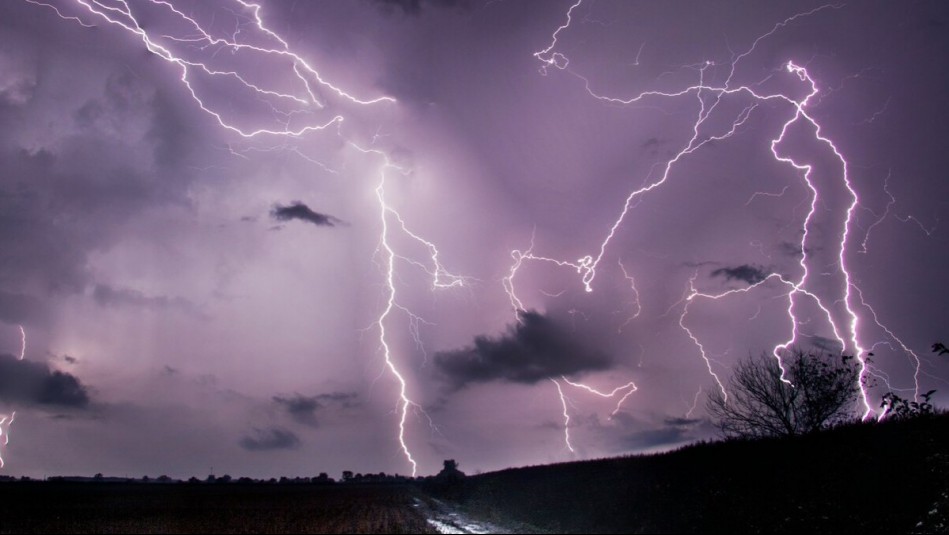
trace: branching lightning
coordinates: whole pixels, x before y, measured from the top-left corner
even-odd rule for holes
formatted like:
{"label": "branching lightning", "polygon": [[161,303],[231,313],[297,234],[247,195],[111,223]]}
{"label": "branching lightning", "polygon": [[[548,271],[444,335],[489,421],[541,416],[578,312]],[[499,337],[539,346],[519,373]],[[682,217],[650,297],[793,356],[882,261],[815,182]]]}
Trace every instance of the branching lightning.
{"label": "branching lightning", "polygon": [[[287,41],[264,23],[260,5],[242,0],[232,0],[237,7],[238,27],[229,37],[216,36],[200,22],[167,0],[147,0],[137,5],[162,10],[184,24],[183,29],[175,35],[151,33],[141,21],[139,10],[126,0],[116,0],[110,3],[99,0],[73,0],[83,14],[125,30],[140,39],[149,52],[180,69],[180,80],[198,107],[217,122],[220,127],[244,139],[266,136],[294,139],[309,133],[336,127],[336,134],[342,136],[339,129],[345,117],[337,114],[301,124],[295,124],[296,117],[310,115],[316,110],[324,110],[329,104],[319,90],[347,105],[368,106],[381,103],[395,103],[395,98],[384,96],[368,99],[359,98],[326,80],[304,57],[292,51]],[[400,387],[396,411],[399,417],[398,443],[415,476],[418,465],[405,438],[410,410],[421,411],[421,407],[409,398],[407,381],[397,366],[392,345],[387,336],[387,322],[395,311],[405,312],[409,318],[411,334],[417,345],[423,349],[417,326],[424,320],[398,303],[396,292],[396,261],[401,260],[421,269],[431,277],[433,289],[464,287],[467,279],[449,272],[443,267],[436,245],[409,229],[403,217],[385,201],[386,172],[394,170],[407,175],[407,170],[392,163],[384,152],[373,148],[362,148],[347,139],[347,144],[364,154],[381,157],[384,162],[379,171],[379,180],[374,190],[380,209],[381,232],[377,253],[383,255],[386,290],[385,305],[375,322],[386,367]],[[273,110],[275,126],[241,126],[232,121],[196,88],[193,81],[199,75],[236,82],[238,87],[255,95]],[[221,70],[213,66],[214,57],[223,51],[251,54],[290,69],[298,85],[291,90],[277,87],[266,87],[235,70]],[[394,230],[422,245],[429,253],[428,262],[420,261],[398,253],[391,237]],[[238,39],[243,27],[250,25],[273,44],[265,46]],[[80,17],[65,14],[55,6],[32,0],[26,1],[51,8],[61,18],[89,27]],[[331,172],[337,172],[301,153],[295,146],[286,144],[263,150],[289,150]],[[210,53],[206,60],[191,59],[191,54]],[[232,154],[242,157],[246,156],[229,148]],[[174,47],[184,48],[179,54]]]}
{"label": "branching lightning", "polygon": [[633,381],[615,388],[609,393],[605,393],[582,383],[573,382],[562,376],[561,378],[565,383],[577,388],[584,390],[590,393],[603,398],[611,399],[621,392],[626,392],[619,399],[614,409],[610,414],[611,419],[617,414],[628,397],[638,389]]}
{"label": "branching lightning", "polygon": [[[409,171],[393,163],[384,152],[371,148],[367,149],[350,142],[350,146],[362,153],[375,155],[382,158],[384,162],[379,171],[379,182],[375,189],[380,211],[381,232],[378,252],[383,253],[386,288],[386,305],[376,321],[379,334],[379,343],[382,350],[386,367],[399,384],[399,398],[397,409],[399,416],[399,429],[398,438],[402,451],[412,468],[412,475],[416,475],[418,466],[407,443],[406,428],[410,408],[424,413],[419,405],[408,397],[406,379],[396,366],[391,345],[387,339],[386,322],[394,310],[400,310],[407,314],[412,326],[410,330],[417,345],[421,348],[421,341],[418,335],[417,325],[420,318],[402,305],[398,304],[395,279],[396,269],[396,260],[402,259],[420,268],[431,277],[433,290],[465,286],[466,278],[447,271],[440,262],[438,249],[434,244],[408,229],[402,216],[386,202],[385,191],[387,171],[395,171],[406,175]],[[398,254],[392,242],[390,219],[394,219],[404,235],[421,244],[429,251],[431,267]]]}
{"label": "branching lightning", "polygon": [[[693,66],[697,80],[674,91],[647,90],[629,97],[608,96],[596,90],[594,82],[572,70],[569,57],[557,48],[584,0],[576,0],[567,10],[564,22],[551,34],[548,46],[532,54],[540,63],[540,74],[562,71],[580,79],[589,97],[610,105],[626,106],[662,99],[687,99],[696,109],[688,141],[626,196],[616,217],[598,242],[587,245],[575,261],[536,254],[534,232],[526,250],[513,249],[511,267],[501,282],[517,322],[527,309],[514,284],[525,263],[545,263],[575,271],[585,292],[592,293],[599,266],[610,265],[610,246],[638,205],[676,176],[679,164],[708,145],[733,139],[764,103],[789,114],[770,144],[771,157],[794,171],[808,191],[809,209],[801,224],[799,275],[790,277],[774,273],[747,287],[716,292],[697,290],[698,272],[692,274],[683,297],[666,311],[682,311],[677,323],[695,346],[710,375],[727,401],[728,393],[700,337],[688,326],[691,307],[699,300],[714,302],[754,291],[780,287],[779,297],[787,301],[788,338],[772,349],[783,373],[782,355],[803,336],[798,308],[804,300],[822,310],[823,320],[845,352],[852,352],[860,366],[860,397],[866,419],[874,414],[864,379],[868,374],[890,382],[885,372],[867,362],[869,351],[860,334],[866,310],[875,324],[910,357],[915,366],[914,393],[919,396],[920,357],[883,324],[854,280],[848,260],[852,249],[852,229],[860,199],[852,183],[847,160],[810,111],[821,91],[807,70],[791,59],[782,65],[782,73],[797,90],[807,89],[803,97],[761,92],[761,84],[733,85],[738,65],[756,51],[758,45],[797,20],[843,6],[828,4],[788,17],[757,37],[745,51],[732,54],[729,63],[702,62]],[[239,23],[233,33],[223,37],[169,0],[144,0],[134,5],[127,0],[71,0],[80,17],[38,0],[25,1],[51,10],[61,19],[94,28],[89,20],[119,28],[140,40],[149,52],[178,70],[178,78],[198,108],[217,123],[220,128],[244,140],[255,138],[279,138],[285,142],[264,150],[288,150],[332,173],[337,171],[302,153],[291,141],[313,132],[328,131],[342,137],[343,115],[328,111],[333,105],[366,106],[396,102],[390,97],[360,98],[326,80],[304,57],[292,50],[286,39],[265,25],[260,5],[243,0],[232,0]],[[398,266],[419,269],[430,278],[433,291],[467,286],[467,279],[445,269],[437,245],[410,229],[404,217],[387,201],[386,186],[392,172],[407,174],[411,171],[393,163],[384,151],[360,146],[344,137],[347,146],[366,156],[383,160],[373,191],[378,204],[380,231],[377,252],[385,283],[384,305],[374,323],[385,367],[397,385],[398,444],[414,476],[419,466],[408,441],[409,413],[422,410],[409,393],[410,389],[389,331],[393,317],[403,312],[408,318],[410,336],[424,354],[419,325],[426,322],[398,301]],[[835,208],[842,222],[833,229],[832,247],[837,260],[831,267],[815,266],[810,244],[816,234],[818,209],[825,196],[814,177],[814,163],[790,156],[781,148],[791,130],[806,129],[815,143],[832,154],[839,173],[833,176],[849,198],[846,208]],[[246,125],[227,117],[227,108],[202,92],[198,79],[211,79],[232,85],[269,106],[272,116],[263,124]],[[606,392],[563,376],[547,378],[555,384],[563,408],[565,445],[572,454],[568,401],[562,383],[597,397],[618,400],[609,418],[613,418],[638,387],[632,381]],[[216,67],[215,56],[223,52],[246,55],[289,71],[293,87],[284,87],[274,80],[262,81],[232,69]],[[713,131],[711,119],[725,99],[742,99],[748,103],[724,127]],[[183,25],[174,33],[157,33],[150,30],[146,10],[158,10]],[[617,328],[621,332],[643,312],[636,278],[617,257],[617,264],[635,296],[635,313]],[[883,189],[890,199],[883,214],[867,228],[858,253],[865,253],[872,230],[890,215],[896,200],[888,189],[888,176]],[[815,289],[812,273],[833,275],[843,280],[830,292]],[[400,250],[399,240],[413,242],[428,252],[420,259]],[[746,207],[759,197],[783,198],[790,186],[778,191],[755,192],[745,203]],[[15,416],[0,415],[0,432],[5,446]],[[914,217],[892,215],[902,222],[913,222],[929,235],[933,232]],[[728,70],[724,82],[715,84],[712,74],[721,65]],[[245,27],[253,29],[257,39],[241,38]],[[26,332],[20,327],[22,338],[21,361],[26,354]],[[686,417],[696,410],[701,386]],[[634,65],[639,65],[645,42],[639,48]],[[227,147],[237,157],[246,154]]]}
{"label": "branching lightning", "polygon": [[[813,98],[819,94],[818,85],[804,67],[790,60],[784,64],[784,72],[810,89],[804,97],[796,98],[780,93],[767,94],[759,92],[754,86],[732,86],[738,64],[753,53],[761,42],[795,21],[829,9],[841,9],[841,5],[825,5],[788,17],[754,40],[745,51],[732,55],[725,82],[717,86],[706,82],[706,71],[716,64],[710,61],[694,66],[698,72],[698,83],[673,91],[648,90],[626,99],[599,94],[587,78],[571,70],[569,58],[557,49],[559,40],[570,27],[574,14],[584,1],[580,0],[570,6],[564,23],[555,30],[548,46],[533,54],[541,63],[541,73],[546,75],[550,67],[566,72],[582,80],[586,92],[595,99],[614,105],[629,105],[649,99],[671,99],[694,95],[698,108],[690,139],[664,166],[660,176],[628,194],[617,218],[593,253],[572,261],[535,255],[533,241],[525,253],[515,249],[511,254],[515,261],[503,284],[515,311],[524,310],[524,303],[515,290],[514,277],[526,260],[547,262],[576,270],[585,290],[591,293],[598,266],[606,254],[611,241],[620,229],[631,209],[649,193],[669,181],[676,164],[710,142],[727,140],[741,128],[760,104],[770,102],[787,104],[790,114],[771,144],[771,152],[774,159],[791,167],[797,172],[810,192],[810,208],[803,221],[800,260],[801,276],[793,281],[776,274],[746,288],[714,294],[698,292],[695,287],[696,273],[690,279],[679,324],[697,348],[711,376],[727,400],[727,393],[702,343],[685,322],[691,305],[698,298],[716,300],[738,293],[744,293],[776,279],[786,287],[787,314],[792,333],[788,340],[775,346],[773,353],[780,366],[783,352],[797,342],[801,323],[795,314],[796,303],[803,298],[811,299],[820,309],[841,347],[855,356],[859,366],[860,396],[866,419],[875,413],[870,404],[865,378],[869,370],[866,359],[868,352],[860,339],[861,316],[856,312],[858,305],[870,310],[875,323],[914,360],[916,367],[916,391],[918,396],[919,357],[880,322],[853,279],[848,263],[852,229],[859,197],[851,182],[848,162],[833,141],[822,133],[822,127],[808,110]],[[813,139],[832,153],[840,168],[839,181],[849,196],[847,207],[840,210],[844,220],[838,229],[837,260],[833,273],[842,277],[841,287],[826,296],[812,289],[809,274],[813,271],[807,245],[815,225],[814,220],[822,195],[812,176],[813,164],[798,161],[783,153],[780,148],[791,127],[811,129]],[[703,133],[707,121],[724,97],[750,98],[751,103],[735,116],[727,130],[719,133]],[[788,191],[786,187],[777,193],[757,192],[748,199],[746,206],[759,196],[781,197]],[[886,217],[895,199],[890,195],[891,201],[885,213],[868,231],[863,243],[864,251],[870,230]],[[843,318],[837,318],[831,310],[837,303],[843,306]],[[625,277],[633,283],[632,277],[620,263]]]}

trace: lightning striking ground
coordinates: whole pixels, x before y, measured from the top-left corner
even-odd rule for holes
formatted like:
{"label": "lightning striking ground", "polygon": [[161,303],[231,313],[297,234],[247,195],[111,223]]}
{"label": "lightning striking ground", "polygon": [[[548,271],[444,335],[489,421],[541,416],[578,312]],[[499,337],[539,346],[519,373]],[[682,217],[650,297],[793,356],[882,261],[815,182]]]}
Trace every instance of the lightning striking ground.
{"label": "lightning striking ground", "polygon": [[[640,187],[632,188],[598,241],[583,245],[577,259],[560,259],[535,252],[534,233],[526,250],[512,249],[510,269],[500,281],[518,323],[530,300],[517,292],[516,279],[531,263],[550,264],[575,272],[586,294],[594,292],[598,273],[609,275],[614,259],[634,296],[634,310],[617,329],[621,333],[644,313],[636,277],[614,253],[616,240],[638,207],[677,176],[682,163],[706,147],[736,138],[752,117],[769,109],[781,114],[781,125],[770,142],[770,156],[796,174],[808,195],[808,211],[800,225],[800,256],[793,275],[772,274],[743,288],[722,291],[698,290],[698,271],[691,276],[683,296],[666,313],[679,312],[678,325],[693,344],[711,378],[728,400],[721,368],[689,319],[694,309],[755,292],[769,292],[786,303],[788,334],[771,350],[783,372],[782,357],[808,334],[800,308],[815,305],[821,312],[821,328],[829,329],[843,350],[854,355],[860,367],[860,397],[866,419],[874,415],[865,379],[868,374],[890,383],[887,373],[866,359],[880,343],[903,351],[915,368],[913,391],[919,397],[922,359],[883,323],[860,289],[851,267],[853,252],[866,253],[871,232],[890,215],[903,222],[913,222],[928,234],[933,233],[916,218],[891,212],[896,200],[888,188],[889,175],[883,187],[891,202],[866,230],[856,252],[856,209],[863,207],[851,177],[851,165],[812,113],[823,92],[801,62],[787,59],[769,78],[782,79],[793,88],[785,92],[763,92],[761,83],[734,85],[738,65],[755,53],[759,45],[799,20],[843,7],[829,4],[785,18],[754,39],[749,46],[723,63],[704,61],[690,67],[698,80],[671,91],[648,90],[629,97],[609,96],[596,89],[596,83],[576,71],[562,47],[585,0],[574,1],[546,47],[533,53],[544,76],[563,72],[580,80],[588,97],[612,106],[628,106],[656,100],[680,99],[695,108],[689,140],[647,174]],[[405,217],[390,203],[386,187],[411,171],[392,162],[385,151],[358,145],[342,135],[346,106],[366,107],[396,102],[390,97],[361,98],[328,81],[306,58],[291,49],[287,39],[265,25],[261,5],[241,0],[231,0],[237,22],[233,33],[218,36],[211,26],[168,0],[74,0],[57,4],[24,0],[84,27],[114,27],[131,35],[171,67],[197,107],[225,131],[242,141],[279,138],[285,142],[265,149],[229,150],[241,158],[248,151],[286,150],[329,172],[339,172],[300,151],[292,142],[314,132],[337,136],[365,157],[382,159],[372,190],[378,206],[379,235],[377,253],[384,283],[384,304],[374,324],[385,369],[397,385],[398,447],[415,476],[419,463],[412,449],[410,413],[423,410],[411,393],[410,377],[402,371],[406,356],[391,339],[392,321],[404,313],[416,348],[427,358],[419,329],[426,321],[399,302],[398,273],[403,268],[422,270],[434,291],[466,287],[468,279],[448,271],[437,245],[410,228],[411,217]],[[564,412],[564,443],[575,454],[565,384],[594,396],[618,400],[609,418],[613,418],[638,387],[631,381],[606,393],[563,376],[547,378],[556,386]],[[243,121],[230,115],[227,104],[203,90],[199,80],[213,80],[270,108],[256,121]],[[258,78],[237,68],[220,67],[215,59],[223,51],[284,69],[290,82]],[[821,176],[815,160],[793,155],[785,145],[789,136],[800,131],[833,161],[833,175]],[[831,183],[847,201],[833,209],[834,224],[821,224],[821,206],[828,194],[823,182]],[[712,126],[731,99],[747,103],[721,127]],[[156,30],[149,24],[151,12],[159,12],[182,26]],[[744,206],[760,198],[783,198],[791,186],[753,193]],[[0,432],[6,445],[14,414],[0,417]],[[868,343],[866,332],[875,328],[885,333],[887,342]],[[819,264],[816,249],[830,251],[836,262]],[[413,256],[399,246],[407,240],[426,253]],[[821,276],[834,277],[834,287],[822,287]],[[22,327],[21,361],[26,353],[26,334]],[[727,75],[721,84],[714,75],[722,68]],[[639,47],[635,62],[638,67],[646,42]],[[701,385],[687,416],[696,410]],[[886,110],[886,105],[867,121],[871,122]],[[542,293],[553,300],[564,293]]]}
{"label": "lightning striking ground", "polygon": [[[0,469],[4,468],[5,464],[3,457],[4,451],[9,444],[10,440],[10,431],[16,416],[16,411],[12,410],[10,415],[0,414],[0,441],[3,441],[0,444]],[[27,346],[27,342],[26,331],[22,325],[18,325],[18,329],[21,337],[21,347],[18,360],[22,361],[25,357]]]}
{"label": "lightning striking ground", "polygon": [[[701,341],[686,324],[689,308],[696,298],[719,299],[732,294],[747,291],[776,279],[786,286],[787,314],[791,332],[789,339],[775,346],[773,352],[780,366],[783,352],[799,341],[799,322],[794,309],[801,298],[809,298],[819,307],[842,349],[853,354],[859,366],[860,397],[865,419],[873,415],[865,379],[868,372],[866,345],[861,341],[861,317],[856,310],[859,305],[870,311],[875,324],[913,358],[915,366],[915,392],[918,397],[920,363],[917,355],[881,323],[853,279],[849,264],[855,212],[859,205],[859,197],[851,181],[848,161],[831,139],[823,134],[821,124],[808,112],[812,101],[819,93],[818,85],[803,66],[788,60],[783,66],[784,72],[808,89],[806,96],[796,98],[780,93],[761,93],[753,86],[732,86],[738,64],[753,53],[760,43],[799,19],[816,15],[823,10],[840,9],[844,6],[828,4],[788,17],[757,37],[747,49],[731,58],[725,83],[717,85],[706,82],[706,71],[717,65],[710,61],[697,65],[698,83],[673,91],[648,90],[626,99],[599,94],[588,79],[572,70],[567,55],[557,49],[564,32],[569,30],[575,13],[584,1],[580,0],[571,5],[566,14],[566,21],[553,32],[549,46],[533,54],[541,63],[540,72],[547,76],[549,67],[566,72],[582,80],[585,90],[591,97],[613,105],[628,105],[655,98],[670,99],[694,95],[698,106],[691,137],[684,147],[666,162],[660,177],[630,192],[617,218],[593,253],[581,257],[575,261],[557,259],[534,254],[533,238],[527,251],[513,250],[511,256],[515,261],[502,284],[515,311],[524,310],[524,303],[515,290],[514,277],[527,261],[547,262],[576,271],[585,290],[591,293],[598,266],[606,254],[611,241],[621,228],[630,210],[648,194],[668,181],[677,163],[712,141],[725,141],[737,132],[762,102],[782,102],[787,104],[790,114],[771,144],[771,152],[774,159],[793,168],[811,193],[810,209],[802,224],[800,277],[793,281],[774,275],[745,289],[713,294],[699,292],[695,288],[696,273],[690,280],[679,324],[697,348],[711,376],[727,400],[727,392]],[[807,245],[816,225],[815,218],[822,195],[813,176],[813,166],[782,153],[781,146],[791,128],[809,128],[815,141],[830,151],[839,166],[838,182],[846,190],[849,201],[841,211],[842,221],[836,232],[838,239],[834,247],[837,252],[836,273],[844,280],[834,292],[822,292],[810,288],[812,267]],[[736,115],[727,131],[717,134],[701,134],[709,118],[725,97],[749,97],[752,102]],[[757,192],[748,199],[746,206],[759,196],[780,197],[788,191],[786,186],[780,193]],[[891,199],[883,216],[869,229],[863,242],[864,252],[869,233],[888,213],[895,199]],[[831,310],[839,303],[843,308],[842,314],[836,314]],[[625,277],[632,282],[632,277],[620,263]],[[854,293],[859,297],[859,303],[855,302]]]}
{"label": "lightning striking ground", "polygon": [[[197,106],[223,129],[244,139],[268,136],[295,139],[313,132],[335,130],[339,137],[344,115],[323,113],[323,118],[300,124],[293,123],[296,117],[326,110],[332,97],[344,105],[368,106],[396,102],[386,95],[364,100],[331,83],[301,55],[293,51],[287,41],[264,23],[260,5],[242,0],[233,0],[238,18],[237,30],[229,37],[216,36],[199,21],[166,0],[146,0],[135,7],[126,0],[117,0],[111,5],[99,0],[74,0],[74,4],[82,14],[110,25],[116,26],[140,39],[149,52],[180,69],[180,80]],[[375,322],[386,368],[400,387],[397,406],[400,449],[415,476],[419,466],[407,442],[406,431],[410,410],[422,410],[408,395],[408,385],[393,356],[393,348],[387,336],[387,321],[396,310],[404,311],[410,317],[410,330],[417,344],[422,347],[418,332],[419,317],[397,302],[395,278],[397,260],[402,260],[422,269],[431,276],[434,289],[457,288],[465,285],[467,278],[449,273],[441,262],[436,245],[408,228],[404,218],[385,201],[386,171],[409,172],[392,163],[384,152],[373,148],[365,149],[347,140],[348,145],[367,155],[382,157],[384,161],[374,193],[379,204],[381,227],[378,252],[384,256],[386,297],[383,309]],[[274,116],[269,126],[241,125],[225,116],[227,103],[216,105],[211,97],[206,97],[195,87],[194,79],[199,76],[230,81],[237,89],[248,92],[268,104]],[[270,60],[292,71],[296,86],[287,88],[278,86],[274,80],[252,81],[249,74],[214,67],[214,58],[222,49],[234,54],[254,55],[259,61]],[[392,219],[404,235],[425,247],[429,254],[430,265],[398,253],[392,242]],[[143,6],[170,14],[183,25],[176,34],[151,32],[149,25],[141,22]],[[258,36],[270,41],[268,47],[238,39],[244,25],[257,29]],[[50,8],[63,20],[74,21],[85,27],[93,27],[78,16],[65,14],[55,6],[32,0],[25,1]],[[321,162],[311,160],[293,146],[292,151],[323,168],[329,169]],[[202,53],[209,56],[204,59],[191,58]],[[284,145],[273,148],[269,150],[288,148]],[[234,155],[244,155],[229,148]]]}
{"label": "lightning striking ground", "polygon": [[[464,286],[466,278],[446,271],[438,259],[439,253],[436,245],[408,229],[402,216],[386,202],[385,191],[387,171],[395,171],[403,175],[410,172],[406,169],[394,164],[385,153],[376,149],[366,148],[350,143],[351,147],[364,154],[371,154],[383,159],[383,163],[379,170],[379,180],[375,193],[379,204],[381,229],[379,251],[384,257],[384,269],[386,285],[386,305],[376,321],[376,325],[379,333],[379,341],[386,367],[399,384],[399,399],[397,409],[399,416],[399,429],[398,438],[402,451],[412,468],[412,475],[416,476],[418,465],[407,442],[406,430],[410,408],[423,412],[421,406],[409,398],[407,381],[395,363],[392,346],[387,339],[386,321],[395,310],[400,310],[407,314],[415,327],[412,333],[417,345],[421,348],[421,341],[418,336],[417,325],[418,317],[406,308],[398,304],[395,277],[397,259],[403,259],[418,267],[432,277],[432,289],[454,288]],[[398,255],[393,244],[390,226],[390,217],[398,222],[398,228],[409,238],[425,246],[430,254],[431,268],[417,261]]]}

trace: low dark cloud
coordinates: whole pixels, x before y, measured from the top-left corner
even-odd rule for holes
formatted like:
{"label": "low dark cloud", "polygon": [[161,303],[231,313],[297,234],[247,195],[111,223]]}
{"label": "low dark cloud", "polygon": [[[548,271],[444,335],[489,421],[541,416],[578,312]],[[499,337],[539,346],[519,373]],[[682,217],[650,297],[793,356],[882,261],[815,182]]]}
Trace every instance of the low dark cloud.
{"label": "low dark cloud", "polygon": [[242,448],[249,451],[265,451],[295,449],[299,447],[301,442],[298,436],[289,430],[274,427],[267,429],[254,429],[252,436],[246,436],[241,439],[239,443]]}
{"label": "low dark cloud", "polygon": [[809,250],[802,247],[800,243],[796,243],[783,241],[778,244],[778,250],[782,253],[793,258],[799,258],[803,256],[803,254]]}
{"label": "low dark cloud", "polygon": [[285,206],[278,204],[270,211],[271,217],[278,221],[285,221],[298,220],[311,223],[318,226],[328,226],[332,227],[343,222],[337,218],[329,215],[316,212],[311,209],[305,204],[299,201],[295,201],[289,205]]}
{"label": "low dark cloud", "polygon": [[298,393],[291,396],[275,396],[271,399],[292,418],[295,422],[313,427],[319,425],[315,414],[320,410],[331,404],[346,408],[352,407],[358,395],[353,392],[334,392],[309,396],[304,396]]}
{"label": "low dark cloud", "polygon": [[672,426],[687,427],[696,425],[704,421],[701,419],[690,418],[676,417],[669,417],[664,420],[664,423],[668,426]]}
{"label": "low dark cloud", "polygon": [[83,408],[89,404],[89,396],[87,388],[73,375],[50,369],[46,364],[25,360],[20,360],[11,355],[0,355],[0,400],[11,404],[34,406],[49,406]]}
{"label": "low dark cloud", "polygon": [[686,441],[689,437],[685,429],[681,426],[670,426],[666,427],[639,431],[624,436],[622,440],[624,447],[633,450],[639,450],[668,445],[672,445]]}
{"label": "low dark cloud", "polygon": [[288,413],[294,421],[314,427],[318,425],[316,417],[316,411],[324,406],[317,400],[316,396],[307,397],[297,394],[291,397],[274,396],[272,400]]}
{"label": "low dark cloud", "polygon": [[458,350],[438,353],[433,360],[439,372],[455,390],[473,383],[503,381],[532,384],[550,377],[575,374],[581,372],[608,369],[612,364],[611,360],[603,353],[588,347],[552,319],[539,313],[531,311],[520,314],[521,322],[509,328],[505,334],[497,338],[479,336],[475,338],[473,346]]}
{"label": "low dark cloud", "polygon": [[759,266],[745,264],[734,267],[725,267],[714,270],[711,274],[712,277],[724,277],[729,281],[735,280],[745,282],[751,285],[759,283],[766,279],[771,273],[769,269]]}
{"label": "low dark cloud", "polygon": [[419,15],[424,7],[430,6],[449,7],[463,6],[467,4],[467,0],[371,0],[371,2],[385,12],[390,13],[398,10],[407,15]]}

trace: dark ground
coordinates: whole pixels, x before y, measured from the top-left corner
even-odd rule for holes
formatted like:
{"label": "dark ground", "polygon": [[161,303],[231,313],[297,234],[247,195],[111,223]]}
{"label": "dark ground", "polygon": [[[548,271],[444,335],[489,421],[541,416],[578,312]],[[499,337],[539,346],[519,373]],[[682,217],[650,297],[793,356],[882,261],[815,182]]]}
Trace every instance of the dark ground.
{"label": "dark ground", "polygon": [[747,440],[694,445],[667,454],[622,458],[513,469],[471,477],[458,487],[438,489],[443,496],[452,498],[470,516],[500,523],[520,522],[549,532],[622,533],[749,532],[946,533],[949,508],[949,413],[929,418],[853,425],[795,439]]}
{"label": "dark ground", "polygon": [[240,533],[434,533],[425,515],[456,528],[508,532],[629,533],[748,532],[949,533],[949,413],[927,418],[853,425],[795,439],[740,440],[694,445],[670,453],[504,470],[454,481],[434,477],[424,484],[303,484],[243,483],[213,484],[175,483],[161,484],[90,482],[0,482],[0,533],[182,533],[205,532]]}
{"label": "dark ground", "polygon": [[14,482],[0,484],[0,533],[352,533],[435,533],[412,504],[418,490],[402,485],[355,485],[195,484],[139,484],[117,483]]}

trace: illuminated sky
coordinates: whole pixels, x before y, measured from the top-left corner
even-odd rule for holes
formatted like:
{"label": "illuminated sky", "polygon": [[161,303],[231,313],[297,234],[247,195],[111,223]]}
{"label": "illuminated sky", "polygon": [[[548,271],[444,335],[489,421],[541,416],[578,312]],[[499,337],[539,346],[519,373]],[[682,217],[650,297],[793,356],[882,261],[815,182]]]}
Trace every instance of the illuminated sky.
{"label": "illuminated sky", "polygon": [[[259,11],[236,0],[201,2],[130,1],[131,18],[121,0],[26,2],[0,2],[0,419],[5,436],[3,474],[205,475],[208,471],[258,477],[363,471],[431,474],[452,457],[468,472],[666,448],[714,434],[704,415],[705,394],[725,386],[734,362],[794,340],[799,347],[870,356],[865,411],[891,388],[905,397],[937,388],[936,403],[949,402],[949,359],[930,353],[932,343],[949,338],[946,229],[949,108],[946,103],[949,8],[944,2],[768,3],[753,2],[455,1],[263,2]],[[604,400],[579,384],[610,393]],[[28,343],[21,362],[21,325]]]}

